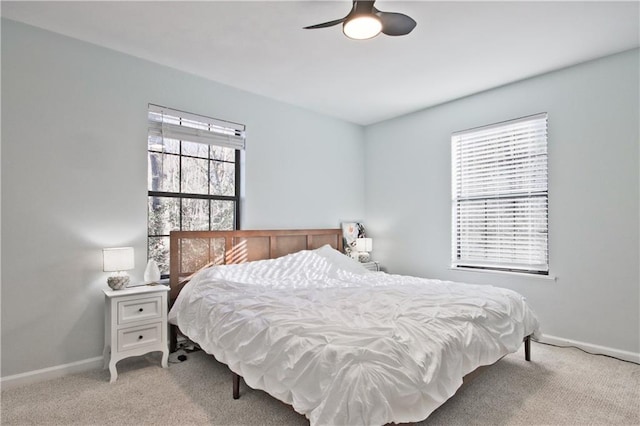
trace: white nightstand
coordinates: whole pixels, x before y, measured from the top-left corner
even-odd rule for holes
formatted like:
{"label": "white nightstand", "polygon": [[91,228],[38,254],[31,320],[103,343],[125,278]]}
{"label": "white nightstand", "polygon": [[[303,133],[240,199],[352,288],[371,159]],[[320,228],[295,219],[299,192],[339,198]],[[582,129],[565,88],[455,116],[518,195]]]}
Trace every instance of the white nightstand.
{"label": "white nightstand", "polygon": [[163,352],[161,364],[163,368],[167,368],[169,354],[167,324],[167,294],[170,288],[161,284],[154,286],[142,286],[118,290],[104,289],[105,299],[105,329],[104,368],[109,368],[111,375],[110,383],[117,379],[116,362],[128,357],[143,355],[149,352],[158,351]]}
{"label": "white nightstand", "polygon": [[368,261],[370,262],[365,262],[361,263],[365,268],[371,271],[381,271],[379,262],[375,261]]}

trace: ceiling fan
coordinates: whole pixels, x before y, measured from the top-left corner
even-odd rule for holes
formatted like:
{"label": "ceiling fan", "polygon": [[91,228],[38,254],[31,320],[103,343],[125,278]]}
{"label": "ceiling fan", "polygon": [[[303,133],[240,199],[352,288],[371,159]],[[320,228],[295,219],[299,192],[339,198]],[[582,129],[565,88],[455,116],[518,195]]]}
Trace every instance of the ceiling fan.
{"label": "ceiling fan", "polygon": [[400,36],[408,34],[416,27],[416,21],[410,17],[401,13],[389,12],[383,12],[374,7],[375,1],[367,1],[353,0],[353,5],[351,10],[348,15],[343,18],[319,24],[304,27],[304,29],[312,29],[325,28],[337,25],[343,22],[343,32],[347,37],[360,40],[372,38],[376,36],[381,32],[387,35],[394,36]]}

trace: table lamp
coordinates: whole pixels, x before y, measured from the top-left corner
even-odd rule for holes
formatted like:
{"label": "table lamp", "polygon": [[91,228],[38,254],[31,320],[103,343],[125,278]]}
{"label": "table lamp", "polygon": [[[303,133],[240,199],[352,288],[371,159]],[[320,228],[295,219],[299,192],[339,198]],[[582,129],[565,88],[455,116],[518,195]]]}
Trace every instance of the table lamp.
{"label": "table lamp", "polygon": [[369,261],[370,257],[369,252],[373,251],[372,250],[372,238],[357,238],[355,242],[356,242],[355,246],[355,250],[358,254],[357,253],[357,257],[360,262],[365,262]]}
{"label": "table lamp", "polygon": [[130,281],[130,277],[125,271],[130,270],[134,268],[134,249],[131,247],[122,247],[118,248],[107,248],[103,249],[103,271],[108,272],[116,272],[107,278],[107,282],[110,288],[114,290],[119,290],[127,286]]}

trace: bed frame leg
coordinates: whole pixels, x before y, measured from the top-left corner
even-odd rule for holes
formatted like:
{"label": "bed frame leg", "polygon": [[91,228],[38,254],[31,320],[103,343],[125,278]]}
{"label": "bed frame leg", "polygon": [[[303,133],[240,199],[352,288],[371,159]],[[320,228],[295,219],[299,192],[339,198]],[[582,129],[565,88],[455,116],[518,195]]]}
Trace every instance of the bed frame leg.
{"label": "bed frame leg", "polygon": [[177,340],[178,328],[176,325],[170,324],[169,329],[169,352],[172,353],[176,351],[177,349]]}
{"label": "bed frame leg", "polygon": [[531,337],[530,335],[525,337],[524,342],[525,360],[527,361],[531,361]]}
{"label": "bed frame leg", "polygon": [[240,395],[239,396],[240,377],[239,375],[233,372],[232,371],[233,389],[233,399],[239,399]]}

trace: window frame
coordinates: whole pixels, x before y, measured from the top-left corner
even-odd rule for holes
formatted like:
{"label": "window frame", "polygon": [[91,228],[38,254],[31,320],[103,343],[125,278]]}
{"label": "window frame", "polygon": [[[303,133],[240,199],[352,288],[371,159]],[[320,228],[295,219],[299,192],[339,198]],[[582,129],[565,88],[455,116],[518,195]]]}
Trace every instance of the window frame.
{"label": "window frame", "polygon": [[[451,218],[451,269],[506,272],[549,277],[549,220],[548,137],[548,113],[540,113],[532,115],[457,132],[451,134]],[[515,147],[519,140],[525,140],[527,150],[544,149],[541,154],[529,154],[527,167],[523,167],[514,157],[504,162],[497,151]],[[525,185],[517,191],[517,184],[536,182],[535,186],[543,187],[536,173],[544,175],[543,188],[533,190]],[[504,134],[511,128],[530,126],[528,137],[514,130],[505,139]],[[477,154],[478,146],[470,149],[470,142],[489,145],[490,150],[484,149],[483,154]],[[495,190],[496,179],[506,179],[509,183],[505,189]],[[501,165],[480,165],[488,154],[494,162],[501,159]],[[512,248],[512,253],[504,256],[505,250],[500,250],[502,245],[515,247],[520,244],[527,249]],[[524,236],[518,234],[518,225],[525,225],[529,233]],[[529,262],[515,262],[523,254],[529,254]],[[479,167],[481,173],[490,171],[495,174],[487,181],[487,175],[478,174]],[[513,235],[506,237],[497,234],[505,229]],[[514,168],[507,174],[502,167],[507,164]],[[543,136],[538,135],[531,129],[543,129]],[[501,134],[501,137],[488,135],[492,132]],[[489,230],[497,225],[499,231]],[[486,184],[477,185],[485,178]],[[476,193],[468,188],[475,186]],[[497,248],[498,254],[490,255]],[[472,153],[459,152],[467,149]],[[468,144],[463,148],[459,147],[464,143]],[[484,212],[484,219],[478,219]],[[511,222],[511,226],[504,225]]]}
{"label": "window frame", "polygon": [[[152,153],[175,156],[178,160],[177,167],[179,192],[150,190],[150,181],[147,182],[147,260],[152,259],[150,250],[152,238],[168,238],[170,234],[150,234],[150,227],[151,211],[150,204],[153,197],[178,200],[178,230],[183,230],[183,200],[208,200],[208,229],[213,230],[211,201],[227,201],[234,202],[232,226],[233,231],[240,229],[241,200],[242,155],[243,148],[231,147],[224,144],[209,143],[198,141],[176,139],[179,145],[178,153],[154,150],[149,146],[149,138],[152,134],[152,126],[150,125],[147,137],[147,159],[149,168],[149,160]],[[207,194],[182,192],[183,158],[207,160]],[[234,195],[225,195],[211,194],[211,162],[220,162],[234,165]],[[173,113],[186,115],[186,119],[191,121],[198,117],[209,120],[215,121],[216,125],[220,123],[228,123],[236,128],[241,128],[240,135],[244,142],[244,134],[245,126],[221,120],[149,104],[148,113],[158,112],[154,110],[160,108]],[[207,146],[207,158],[186,154],[184,154],[183,142]],[[212,155],[212,148],[216,146],[234,150],[233,161],[217,159]],[[169,278],[169,273],[163,273],[160,278]],[[148,170],[148,179],[151,178],[150,170]],[[179,117],[181,126],[183,117]]]}

